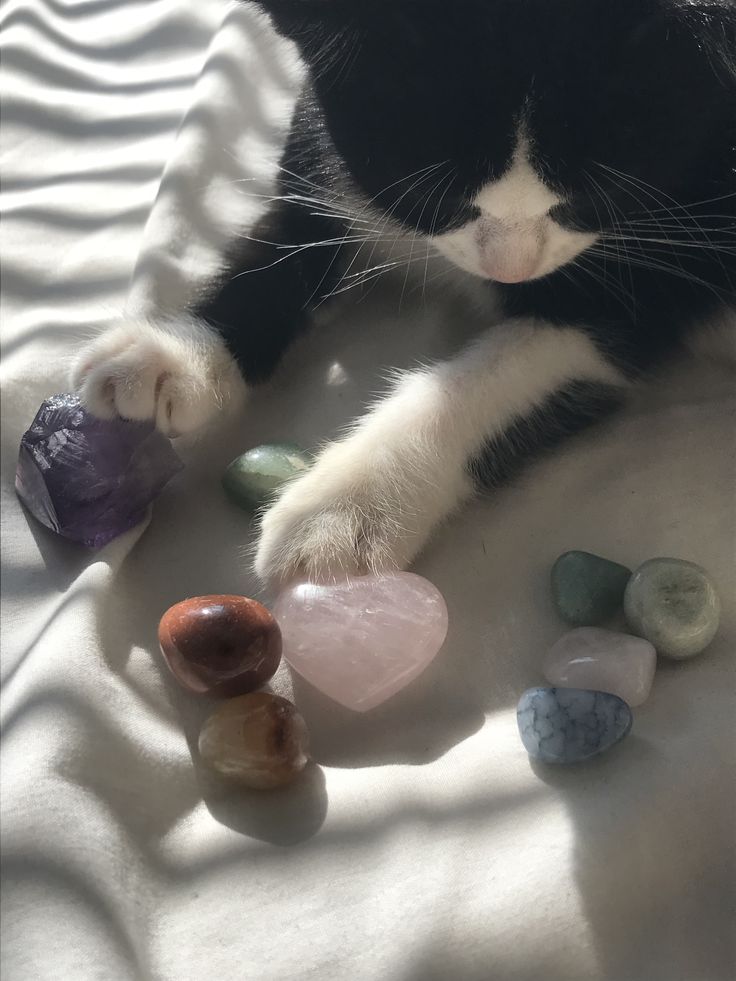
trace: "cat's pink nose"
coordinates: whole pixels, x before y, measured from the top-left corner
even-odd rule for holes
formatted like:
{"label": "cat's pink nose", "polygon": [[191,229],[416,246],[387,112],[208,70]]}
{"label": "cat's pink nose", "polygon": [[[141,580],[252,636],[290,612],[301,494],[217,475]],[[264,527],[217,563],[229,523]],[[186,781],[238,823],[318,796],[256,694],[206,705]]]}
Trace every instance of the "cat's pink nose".
{"label": "cat's pink nose", "polygon": [[478,259],[484,275],[493,280],[502,283],[521,283],[533,277],[541,263],[544,244],[544,227],[538,220],[503,222],[485,216],[478,224],[477,241],[479,253]]}

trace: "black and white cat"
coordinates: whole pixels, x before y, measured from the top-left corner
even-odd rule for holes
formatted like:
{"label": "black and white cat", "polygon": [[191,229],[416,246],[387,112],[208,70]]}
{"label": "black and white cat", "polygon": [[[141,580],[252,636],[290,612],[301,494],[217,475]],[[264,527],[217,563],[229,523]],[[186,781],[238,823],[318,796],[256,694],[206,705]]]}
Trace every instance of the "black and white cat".
{"label": "black and white cat", "polygon": [[316,576],[407,566],[436,526],[480,488],[508,479],[523,456],[579,429],[619,402],[628,387],[676,355],[698,327],[736,321],[736,10],[733,0],[333,0],[261,0],[281,33],[296,41],[309,70],[282,162],[281,193],[262,226],[225,259],[222,277],[187,318],[156,324],[125,324],[103,336],[79,358],[74,380],[93,412],[154,419],[165,433],[188,432],[207,422],[224,403],[239,404],[246,387],[267,379],[323,298],[396,265],[427,273],[430,262],[454,269],[454,277],[487,298],[490,328],[453,359],[402,375],[392,394],[356,423],[351,435],[327,447],[307,474],[290,486],[264,517],[256,562],[260,577],[276,581],[300,571]]}

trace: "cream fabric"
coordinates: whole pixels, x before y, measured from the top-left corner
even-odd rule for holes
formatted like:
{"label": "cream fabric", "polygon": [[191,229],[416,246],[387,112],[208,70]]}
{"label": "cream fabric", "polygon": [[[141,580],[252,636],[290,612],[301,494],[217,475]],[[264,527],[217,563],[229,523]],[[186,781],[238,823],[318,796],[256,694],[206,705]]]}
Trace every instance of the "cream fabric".
{"label": "cream fabric", "polygon": [[[92,555],[31,525],[12,492],[19,437],[43,397],[65,388],[66,363],[86,337],[118,317],[127,299],[131,310],[177,309],[212,264],[212,251],[231,225],[248,221],[269,189],[274,155],[300,73],[291,55],[250,12],[203,0],[6,0],[2,150],[4,184],[2,421],[4,976],[7,981],[219,981],[232,978],[262,981],[725,981],[733,977],[735,560],[733,373],[711,361],[671,370],[614,421],[531,468],[515,486],[471,507],[444,529],[417,565],[447,596],[452,626],[442,655],[406,693],[367,717],[354,717],[280,673],[274,687],[295,697],[311,728],[320,770],[283,795],[223,794],[191,761],[204,706],[177,689],[162,667],[155,640],[158,617],[181,597],[216,591],[255,593],[245,550],[254,538],[248,519],[225,502],[218,475],[232,455],[264,440],[291,439],[311,448],[340,429],[384,383],[385,368],[451,349],[479,324],[446,296],[432,294],[400,323],[391,291],[335,315],[290,356],[275,384],[253,397],[246,416],[182,451],[190,465],[157,502],[151,524]],[[531,766],[516,735],[515,702],[523,689],[540,681],[540,656],[562,630],[549,604],[546,575],[557,553],[577,546],[631,565],[655,555],[685,556],[710,568],[725,600],[724,626],[709,652],[691,663],[660,666],[651,699],[636,712],[634,732],[618,750],[588,765],[562,769]]]}

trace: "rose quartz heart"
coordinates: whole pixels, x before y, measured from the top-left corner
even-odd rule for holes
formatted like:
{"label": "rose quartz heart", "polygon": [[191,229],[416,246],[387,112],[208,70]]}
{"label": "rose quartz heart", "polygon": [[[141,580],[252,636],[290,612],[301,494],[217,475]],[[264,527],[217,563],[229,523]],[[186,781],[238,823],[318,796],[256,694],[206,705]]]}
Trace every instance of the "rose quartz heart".
{"label": "rose quartz heart", "polygon": [[438,653],[447,635],[448,615],[444,598],[432,583],[413,573],[398,573],[393,575],[360,577],[338,584],[297,583],[285,590],[277,599],[273,612],[282,632],[284,657],[295,670],[314,686],[336,701],[353,710],[364,712],[382,703],[416,678]]}

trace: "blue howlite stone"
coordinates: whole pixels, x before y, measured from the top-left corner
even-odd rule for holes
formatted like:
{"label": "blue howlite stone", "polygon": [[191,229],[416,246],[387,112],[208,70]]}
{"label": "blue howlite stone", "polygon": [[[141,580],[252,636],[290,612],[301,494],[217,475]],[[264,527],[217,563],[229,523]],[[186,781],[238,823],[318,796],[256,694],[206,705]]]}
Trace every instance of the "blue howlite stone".
{"label": "blue howlite stone", "polygon": [[548,763],[573,763],[583,761],[603,752],[622,740],[630,730],[633,722],[631,710],[625,701],[610,693],[578,689],[537,687],[528,690],[521,696],[517,710],[517,718],[521,739],[531,758]]}

